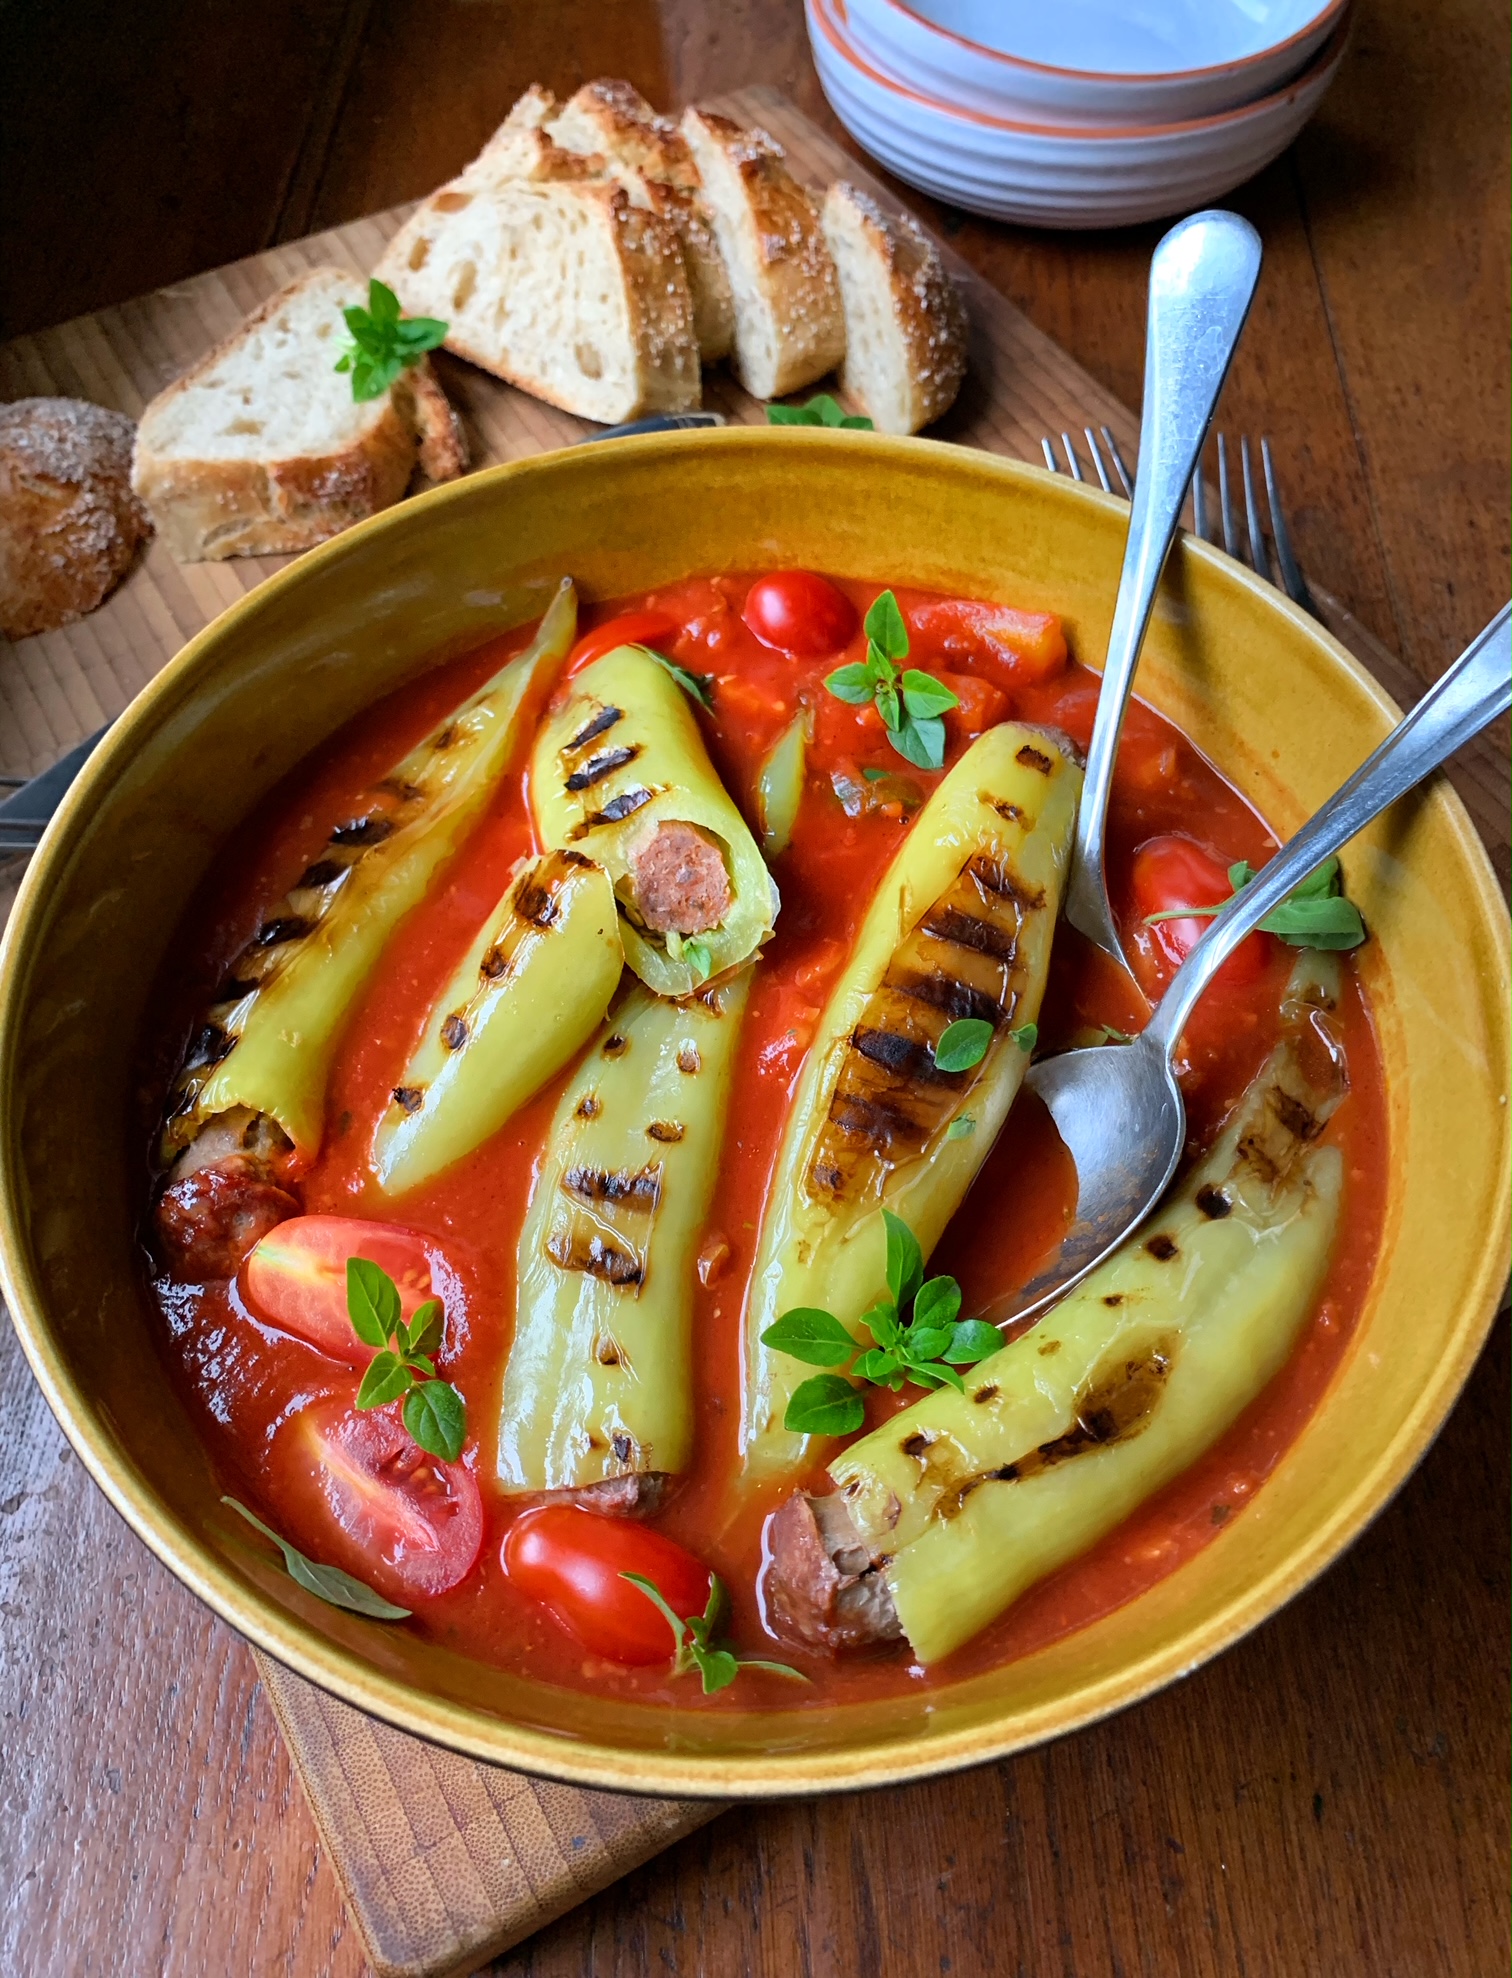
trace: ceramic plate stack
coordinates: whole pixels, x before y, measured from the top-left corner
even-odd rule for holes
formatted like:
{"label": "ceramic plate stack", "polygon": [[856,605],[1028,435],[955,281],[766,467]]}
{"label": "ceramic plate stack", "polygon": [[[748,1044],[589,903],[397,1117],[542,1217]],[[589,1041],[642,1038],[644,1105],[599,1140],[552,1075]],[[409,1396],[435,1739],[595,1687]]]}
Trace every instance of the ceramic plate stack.
{"label": "ceramic plate stack", "polygon": [[901,179],[955,205],[998,218],[1053,227],[1103,227],[1166,217],[1206,204],[1256,173],[1285,149],[1318,105],[1337,71],[1347,36],[1348,0],[1060,0],[806,0],[809,34],[822,85],[833,108],[857,141]]}

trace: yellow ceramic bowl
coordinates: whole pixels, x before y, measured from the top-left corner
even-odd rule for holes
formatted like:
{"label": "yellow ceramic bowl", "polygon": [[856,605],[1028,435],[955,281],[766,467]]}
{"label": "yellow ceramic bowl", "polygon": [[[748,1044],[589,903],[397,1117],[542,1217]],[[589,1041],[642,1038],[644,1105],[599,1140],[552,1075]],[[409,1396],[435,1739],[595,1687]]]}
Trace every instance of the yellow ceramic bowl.
{"label": "yellow ceramic bowl", "polygon": [[[236,1629],[308,1678],[404,1728],[479,1756],[591,1784],[661,1793],[753,1796],[867,1786],[967,1765],[1083,1725],[1190,1670],[1262,1620],[1329,1563],[1400,1485],[1445,1417],[1480,1348],[1507,1267],[1507,916],[1470,822],[1446,788],[1408,802],[1350,849],[1347,874],[1375,937],[1363,954],[1389,1083],[1392,1182],[1383,1249],[1360,1332],[1316,1415],[1252,1505],[1198,1556],[1143,1597],[1043,1653],[904,1701],[734,1715],[597,1700],[479,1665],[396,1628],[333,1610],[298,1589],[219,1504],[219,1487],[164,1371],[135,1237],[147,1181],[131,1076],[152,980],[191,891],[263,793],[356,711],[450,650],[538,612],[553,578],[571,571],[589,597],[629,592],[696,572],[790,564],[1054,608],[1083,656],[1101,657],[1111,613],[1127,510],[1118,501],[1038,470],[931,443],[827,432],[745,430],[668,436],[573,450],[478,475],[381,516],[302,558],[208,627],[139,697],[91,759],[33,862],[0,959],[4,1284],[32,1367],[75,1448],[112,1501],[159,1557]],[[1276,592],[1205,546],[1186,543],[1173,559],[1138,682],[1284,834],[1294,829],[1386,732],[1397,712],[1349,656]]]}

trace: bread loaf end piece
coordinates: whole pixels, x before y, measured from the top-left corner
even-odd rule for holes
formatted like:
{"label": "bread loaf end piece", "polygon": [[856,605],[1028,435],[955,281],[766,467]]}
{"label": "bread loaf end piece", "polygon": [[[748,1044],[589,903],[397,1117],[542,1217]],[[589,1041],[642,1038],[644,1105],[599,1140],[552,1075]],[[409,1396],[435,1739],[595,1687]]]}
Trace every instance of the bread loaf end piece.
{"label": "bread loaf end piece", "polygon": [[829,187],[822,214],[825,235],[838,272],[846,320],[847,343],[841,386],[884,433],[915,433],[941,416],[955,400],[967,366],[967,321],[964,303],[935,246],[909,216],[891,217],[868,195],[842,180]]}
{"label": "bread loaf end piece", "polygon": [[781,146],[760,128],[747,129],[712,112],[689,108],[681,126],[702,181],[702,194],[731,282],[735,310],[734,369],[744,387],[756,397],[769,400],[817,381],[839,363],[845,351],[845,326],[837,274],[811,195],[789,173]]}
{"label": "bread loaf end piece", "polygon": [[0,634],[15,639],[57,629],[96,609],[126,572],[140,540],[151,532],[147,514],[129,483],[135,423],[125,415],[82,399],[35,397],[0,405]]}

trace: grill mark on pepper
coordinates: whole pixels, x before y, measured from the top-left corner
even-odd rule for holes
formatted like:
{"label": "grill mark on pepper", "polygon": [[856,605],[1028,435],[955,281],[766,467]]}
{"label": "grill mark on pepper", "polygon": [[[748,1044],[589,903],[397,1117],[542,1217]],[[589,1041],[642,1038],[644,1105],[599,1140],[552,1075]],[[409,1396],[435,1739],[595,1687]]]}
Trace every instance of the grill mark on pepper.
{"label": "grill mark on pepper", "polygon": [[412,1114],[422,1106],[424,1099],[424,1092],[422,1088],[410,1086],[399,1086],[393,1089],[392,1098],[406,1114]]}
{"label": "grill mark on pepper", "polygon": [[380,815],[356,820],[338,826],[331,832],[329,842],[340,846],[366,849],[387,839],[396,827],[391,820]]}
{"label": "grill mark on pepper", "polygon": [[597,1233],[580,1240],[585,1234],[574,1225],[565,1231],[553,1230],[546,1244],[547,1255],[561,1268],[593,1276],[616,1286],[638,1286],[644,1278],[644,1268],[639,1259],[627,1252],[620,1250]]}
{"label": "grill mark on pepper", "polygon": [[669,1121],[653,1121],[646,1128],[647,1135],[655,1141],[665,1144],[676,1144],[685,1137],[685,1127],[680,1123]]}
{"label": "grill mark on pepper", "polygon": [[599,827],[620,822],[651,802],[655,793],[647,786],[638,786],[614,797],[600,810],[588,814],[570,833],[574,839],[582,838]]}
{"label": "grill mark on pepper", "polygon": [[623,717],[623,709],[607,704],[566,744],[563,750],[564,754],[576,753],[618,723]]}
{"label": "grill mark on pepper", "polygon": [[662,1168],[659,1162],[634,1171],[601,1169],[585,1166],[571,1168],[562,1180],[562,1190],[586,1205],[612,1204],[632,1213],[647,1214],[657,1206],[661,1197]]}
{"label": "grill mark on pepper", "polygon": [[896,985],[900,993],[943,1012],[950,1021],[968,1018],[985,1021],[998,1028],[1011,1013],[997,997],[986,991],[941,971]]}
{"label": "grill mark on pepper", "polygon": [[591,758],[581,769],[572,772],[565,780],[565,788],[570,793],[576,794],[588,789],[609,775],[633,762],[641,752],[639,745],[631,745],[620,748],[608,750]]}
{"label": "grill mark on pepper", "polygon": [[1032,768],[1047,776],[1052,774],[1054,765],[1052,759],[1047,755],[1025,743],[1016,753],[1015,759],[1017,763],[1026,768]]}
{"label": "grill mark on pepper", "polygon": [[1231,1199],[1222,1188],[1209,1184],[1198,1190],[1195,1199],[1196,1205],[1202,1214],[1210,1219],[1216,1220],[1225,1218],[1232,1212],[1233,1204]]}
{"label": "grill mark on pepper", "polygon": [[330,859],[320,859],[308,866],[296,883],[294,890],[312,889],[322,889],[350,870],[350,864]]}
{"label": "grill mark on pepper", "polygon": [[275,917],[264,923],[259,929],[250,946],[259,949],[277,946],[302,937],[310,931],[311,923],[302,916],[287,915]]}
{"label": "grill mark on pepper", "polygon": [[447,1016],[441,1028],[440,1037],[442,1044],[449,1050],[454,1051],[459,1049],[466,1043],[468,1036],[468,1027],[464,1017],[454,1012]]}

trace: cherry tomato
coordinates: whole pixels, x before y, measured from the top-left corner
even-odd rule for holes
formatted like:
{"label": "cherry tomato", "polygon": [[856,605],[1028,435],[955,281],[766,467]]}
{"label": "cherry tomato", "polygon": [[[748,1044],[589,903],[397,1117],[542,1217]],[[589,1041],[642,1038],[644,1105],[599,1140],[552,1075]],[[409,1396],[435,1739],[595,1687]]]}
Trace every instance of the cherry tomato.
{"label": "cherry tomato", "polygon": [[295,1216],[276,1226],[255,1245],[242,1266],[239,1285],[249,1307],[261,1318],[350,1366],[366,1366],[374,1351],[356,1336],[347,1309],[347,1259],[360,1256],[380,1266],[397,1284],[405,1320],[433,1293],[428,1240],[418,1232],[404,1227],[330,1215]]}
{"label": "cherry tomato", "polygon": [[978,660],[1007,684],[1028,684],[1046,680],[1064,669],[1069,654],[1059,618],[1051,613],[1021,611],[1010,607],[962,599],[930,600],[911,607],[906,615],[911,632],[939,647],[945,654]]}
{"label": "cherry tomato", "polygon": [[[1206,847],[1186,836],[1173,834],[1150,839],[1137,849],[1133,863],[1132,884],[1136,914],[1142,927],[1149,916],[1183,906],[1224,905],[1232,895],[1226,865]],[[1159,921],[1145,928],[1155,952],[1167,966],[1162,975],[1177,967],[1194,948],[1212,921],[1207,916]],[[1215,978],[1215,987],[1239,988],[1251,983],[1263,972],[1270,958],[1271,937],[1260,932],[1247,938]]]}
{"label": "cherry tomato", "polygon": [[677,621],[664,611],[649,610],[625,614],[582,636],[571,650],[564,673],[571,674],[619,646],[640,644],[663,650],[676,640],[681,629]]}
{"label": "cherry tomato", "polygon": [[669,1660],[676,1646],[666,1618],[642,1592],[619,1576],[632,1571],[654,1582],[679,1617],[703,1613],[712,1583],[708,1568],[682,1546],[644,1525],[563,1504],[527,1511],[512,1524],[502,1547],[502,1563],[509,1578],[522,1592],[542,1603],[586,1648],[610,1660],[635,1666]]}
{"label": "cherry tomato", "polygon": [[401,1605],[408,1597],[436,1595],[458,1584],[473,1568],[483,1543],[483,1509],[477,1482],[463,1463],[448,1463],[421,1450],[403,1427],[397,1402],[386,1407],[358,1412],[339,1404],[305,1410],[299,1421],[315,1466],[315,1480],[331,1516],[355,1550],[358,1562],[351,1570]]}
{"label": "cherry tomato", "polygon": [[742,614],[745,624],[761,643],[799,659],[817,659],[840,653],[855,636],[859,617],[851,601],[829,580],[811,572],[796,570],[773,573],[757,580],[747,595]]}

